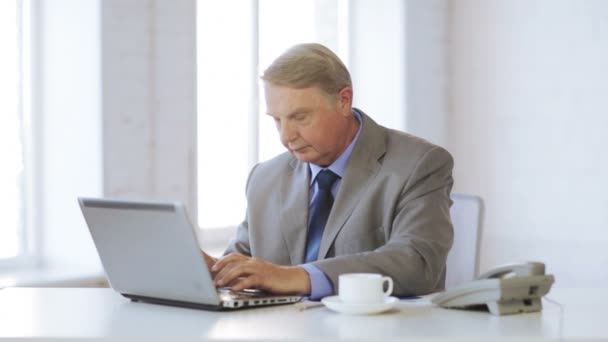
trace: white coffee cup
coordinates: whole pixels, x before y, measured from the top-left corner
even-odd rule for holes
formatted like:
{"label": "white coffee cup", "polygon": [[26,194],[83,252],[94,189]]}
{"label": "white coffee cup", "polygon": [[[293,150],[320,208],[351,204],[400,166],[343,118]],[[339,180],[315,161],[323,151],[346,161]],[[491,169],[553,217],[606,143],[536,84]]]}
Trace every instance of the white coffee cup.
{"label": "white coffee cup", "polygon": [[[347,273],[339,276],[339,298],[343,303],[352,304],[375,304],[384,302],[391,294],[393,290],[393,280],[389,277],[374,273]],[[384,286],[385,282],[388,286],[387,291],[384,291]]]}

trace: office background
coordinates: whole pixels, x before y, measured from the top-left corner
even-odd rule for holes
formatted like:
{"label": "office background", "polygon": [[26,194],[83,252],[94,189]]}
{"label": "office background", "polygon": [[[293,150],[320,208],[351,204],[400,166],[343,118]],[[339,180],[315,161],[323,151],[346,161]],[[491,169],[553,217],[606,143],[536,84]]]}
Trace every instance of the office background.
{"label": "office background", "polygon": [[[383,0],[323,1],[310,1],[319,8],[347,11],[343,19],[335,21],[337,35],[321,38],[345,59],[353,75],[356,105],[382,124],[416,134],[447,148],[455,156],[455,191],[477,194],[484,199],[486,207],[481,256],[481,270],[506,262],[525,260],[543,260],[561,287],[608,286],[608,248],[608,223],[606,130],[608,126],[608,2],[600,0],[492,0]],[[239,75],[250,73],[259,55],[246,55],[255,44],[255,30],[242,31],[244,48],[234,36],[231,44],[218,48],[197,46],[197,12],[194,0],[165,1],[161,0],[31,0],[32,28],[30,95],[32,99],[28,152],[27,222],[33,261],[0,264],[0,273],[11,276],[33,266],[71,270],[66,276],[98,274],[101,268],[75,199],[81,195],[183,200],[189,207],[194,220],[200,223],[201,168],[217,169],[218,151],[225,155],[239,155],[244,174],[234,184],[244,186],[247,168],[260,157],[263,146],[251,147],[249,134],[266,135],[262,120],[256,122],[248,108],[258,108],[255,78],[247,88],[216,88],[232,92],[233,105],[248,113],[238,117],[217,114],[220,126],[206,126],[199,106],[208,100],[197,91],[197,56],[221,56],[223,49],[244,49],[235,61],[246,61]],[[202,151],[196,132],[210,127],[226,133],[210,150]],[[230,234],[231,229],[203,229],[200,239],[216,250]],[[250,11],[253,2],[239,1],[219,24],[230,24],[239,11]],[[264,22],[251,21],[251,27],[263,28]],[[215,35],[232,34],[219,28]],[[237,145],[235,138],[249,136]]]}

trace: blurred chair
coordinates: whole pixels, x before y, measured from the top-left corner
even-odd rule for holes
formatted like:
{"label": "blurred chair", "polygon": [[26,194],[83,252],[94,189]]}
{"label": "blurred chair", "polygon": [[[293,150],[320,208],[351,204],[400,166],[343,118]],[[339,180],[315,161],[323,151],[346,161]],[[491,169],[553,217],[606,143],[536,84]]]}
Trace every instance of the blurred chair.
{"label": "blurred chair", "polygon": [[447,266],[445,287],[448,289],[457,285],[473,280],[479,273],[479,260],[482,230],[483,210],[483,202],[480,197],[468,194],[456,193],[452,193],[451,197],[453,202],[450,212],[454,230],[454,241],[453,246],[447,257]]}

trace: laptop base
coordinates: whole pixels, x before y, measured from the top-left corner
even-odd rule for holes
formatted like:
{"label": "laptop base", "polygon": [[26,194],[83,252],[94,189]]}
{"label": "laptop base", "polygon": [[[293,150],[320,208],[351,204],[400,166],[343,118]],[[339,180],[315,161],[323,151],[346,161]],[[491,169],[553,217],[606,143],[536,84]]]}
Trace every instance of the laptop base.
{"label": "laptop base", "polygon": [[121,293],[121,295],[129,299],[133,302],[144,302],[169,306],[174,306],[194,309],[212,311],[230,311],[248,309],[260,308],[276,306],[280,305],[293,304],[292,302],[278,303],[274,303],[270,305],[248,306],[230,307],[226,307],[219,305],[213,305],[198,303],[180,301],[174,300],[143,296],[127,294]]}

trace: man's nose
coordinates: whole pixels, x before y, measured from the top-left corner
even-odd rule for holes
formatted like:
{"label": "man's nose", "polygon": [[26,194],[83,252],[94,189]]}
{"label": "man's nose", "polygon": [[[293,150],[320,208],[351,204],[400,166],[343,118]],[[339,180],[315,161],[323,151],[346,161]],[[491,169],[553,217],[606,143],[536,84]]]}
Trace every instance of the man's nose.
{"label": "man's nose", "polygon": [[281,122],[281,139],[283,143],[287,143],[293,141],[297,137],[297,133],[293,126],[289,123],[285,122]]}

